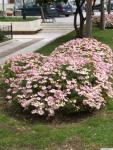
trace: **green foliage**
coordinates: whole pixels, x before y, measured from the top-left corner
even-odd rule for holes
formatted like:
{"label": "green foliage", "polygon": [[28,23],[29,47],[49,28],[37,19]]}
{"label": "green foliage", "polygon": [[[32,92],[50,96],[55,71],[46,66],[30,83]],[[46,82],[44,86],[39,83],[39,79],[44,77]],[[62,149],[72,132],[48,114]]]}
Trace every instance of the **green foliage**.
{"label": "green foliage", "polygon": [[69,0],[54,0],[56,1],[52,0],[35,0],[36,2],[37,3],[41,5],[48,4],[55,2],[63,2],[65,3]]}
{"label": "green foliage", "polygon": [[6,40],[7,39],[4,32],[2,31],[0,31],[0,42],[2,42]]}
{"label": "green foliage", "polygon": [[[83,150],[97,150],[103,147],[113,147],[113,100],[109,100],[105,109],[99,112],[89,116],[84,113],[83,114],[78,116],[78,114],[65,119],[65,115],[59,120],[53,120],[53,122],[49,122],[39,121],[39,119],[35,118],[35,120],[30,120],[30,117],[26,120],[24,115],[15,113],[10,114],[5,111],[9,109],[7,109],[3,110],[3,109],[0,102],[0,150],[9,150],[13,149],[18,150],[28,150],[26,149],[41,150],[47,148],[51,150],[65,149],[63,148],[68,145],[74,149],[75,149],[77,145],[78,147],[83,146]],[[104,42],[113,48],[113,30],[109,29],[110,30],[101,31],[97,28],[94,28],[93,35],[98,39],[103,42]],[[50,49],[46,52],[42,50],[42,53],[46,54],[51,52]],[[50,45],[49,43],[49,49],[52,44],[53,44],[53,41]],[[79,140],[75,140],[76,138],[81,139]],[[63,37],[62,40],[63,42]]]}
{"label": "green foliage", "polygon": [[48,4],[54,1],[52,0],[36,0],[36,4],[37,3],[41,5],[46,4]]}
{"label": "green foliage", "polygon": [[[74,31],[70,33],[57,39],[43,47],[36,51],[37,52],[42,53],[40,54],[48,55],[57,47],[63,43],[67,41],[75,38],[75,31]],[[98,28],[94,26],[93,29],[93,34],[92,34],[94,38],[95,38],[100,41],[107,44],[113,49],[113,30],[111,29],[101,30]]]}
{"label": "green foliage", "polygon": [[[113,125],[112,127],[113,122],[112,117],[113,119],[113,108],[112,110],[113,102],[111,101],[109,102],[105,110],[98,113],[92,116],[84,117],[79,115],[79,118],[82,118],[81,119],[77,119],[76,114],[75,117],[71,119],[67,122],[60,123],[48,123],[50,122],[45,123],[38,120],[33,121],[22,119],[21,113],[19,116],[20,119],[17,119],[16,116],[18,114],[12,114],[10,117],[7,113],[0,110],[0,149],[4,150],[8,149],[9,146],[11,150],[12,149],[15,149],[14,148],[18,150],[20,149],[24,150],[29,148],[30,147],[31,147],[35,150],[39,149],[39,150],[47,148],[47,147],[53,149],[57,148],[56,149],[64,143],[66,139],[68,140],[69,138],[74,139],[74,137],[80,137],[81,141],[84,146],[84,150],[90,150],[91,147],[92,149],[93,150],[98,149],[101,147],[113,147],[113,141],[112,143],[113,135]],[[63,120],[65,116],[63,116],[62,120]]]}
{"label": "green foliage", "polygon": [[9,63],[7,64],[5,64],[3,70],[4,68],[4,73],[3,71],[4,77],[8,78],[12,78],[16,76],[15,74],[11,69],[11,64]]}
{"label": "green foliage", "polygon": [[73,32],[75,31],[71,32],[59,38],[58,38],[45,46],[37,50],[36,52],[46,55],[48,55],[57,47],[63,43],[64,43],[70,40],[75,38],[75,32]]}
{"label": "green foliage", "polygon": [[19,16],[15,17],[0,17],[0,22],[14,22],[27,21],[32,21],[38,19],[35,17],[27,17],[26,21],[25,19],[24,21],[22,17],[17,17]]}
{"label": "green foliage", "polygon": [[98,28],[94,26],[93,29],[93,37],[99,40],[100,41],[101,41],[106,44],[108,44],[113,50],[113,29],[109,29],[101,30]]}

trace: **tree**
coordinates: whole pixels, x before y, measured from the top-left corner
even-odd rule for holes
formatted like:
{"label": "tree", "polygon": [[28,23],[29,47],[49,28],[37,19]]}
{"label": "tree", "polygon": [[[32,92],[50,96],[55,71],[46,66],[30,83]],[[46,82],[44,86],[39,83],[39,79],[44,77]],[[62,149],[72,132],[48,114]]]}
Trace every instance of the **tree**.
{"label": "tree", "polygon": [[111,12],[111,0],[108,0],[108,14],[112,13]]}
{"label": "tree", "polygon": [[46,5],[54,1],[55,0],[35,0],[36,5],[38,3],[40,5],[41,15],[43,22],[45,22],[45,16],[43,6],[45,7],[45,5]]}
{"label": "tree", "polygon": [[[85,22],[86,20],[86,34],[85,36],[89,37],[91,36],[92,24],[92,18],[91,20],[92,14],[92,10],[93,10],[92,8],[95,4],[96,0],[75,0],[77,8],[75,13],[74,16],[74,25],[76,33],[76,37],[78,37],[82,38],[84,36]],[[86,17],[84,17],[83,12],[83,7],[85,4],[86,2]],[[77,18],[78,14],[80,18],[80,25],[78,28],[77,22]]]}
{"label": "tree", "polygon": [[92,33],[92,0],[87,0],[87,4],[86,7],[87,5],[86,10],[86,37],[90,37]]}
{"label": "tree", "polygon": [[3,16],[5,16],[5,2],[6,1],[2,0],[2,4]]}
{"label": "tree", "polygon": [[[87,25],[86,30],[86,34],[87,36],[91,36],[92,22],[91,24],[92,20],[91,22],[92,8],[92,6],[94,6],[96,1],[97,0],[75,0],[76,6],[77,6],[76,11],[74,14],[74,26],[76,34],[76,37],[82,38],[84,36],[85,22],[86,20],[86,27]],[[36,3],[39,3],[41,7],[44,3],[45,4],[52,2],[54,0],[36,0]],[[87,13],[86,17],[84,17],[83,10],[84,5],[85,7],[85,2],[86,2],[88,3],[87,8]],[[79,15],[80,20],[80,24],[78,27],[78,24],[77,19]],[[55,0],[59,2],[61,1],[65,2],[68,0]],[[42,12],[42,19],[43,17],[44,19],[43,15],[44,16]]]}
{"label": "tree", "polygon": [[23,4],[22,13],[23,19],[26,20],[26,15],[25,8],[26,10],[25,0],[23,0]]}
{"label": "tree", "polygon": [[105,0],[101,0],[101,12],[100,23],[100,27],[103,31],[105,28],[105,11],[104,6]]}
{"label": "tree", "polygon": [[[76,34],[76,37],[83,37],[84,33],[84,23],[86,19],[83,14],[83,13],[82,9],[84,4],[85,4],[85,0],[80,1],[82,0],[75,0],[77,8],[75,13],[74,16],[74,26]],[[80,20],[80,26],[78,27],[77,21],[77,17],[79,14]]]}
{"label": "tree", "polygon": [[94,8],[96,1],[97,0],[92,0],[92,4],[93,2],[92,7],[92,13],[94,16]]}

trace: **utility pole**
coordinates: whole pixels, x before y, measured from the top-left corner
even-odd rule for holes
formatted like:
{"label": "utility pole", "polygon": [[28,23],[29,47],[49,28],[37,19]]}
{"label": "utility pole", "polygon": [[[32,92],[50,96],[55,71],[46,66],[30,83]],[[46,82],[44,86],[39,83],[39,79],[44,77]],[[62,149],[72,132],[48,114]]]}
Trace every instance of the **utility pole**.
{"label": "utility pole", "polygon": [[86,37],[91,37],[92,31],[92,0],[87,0],[86,9]]}

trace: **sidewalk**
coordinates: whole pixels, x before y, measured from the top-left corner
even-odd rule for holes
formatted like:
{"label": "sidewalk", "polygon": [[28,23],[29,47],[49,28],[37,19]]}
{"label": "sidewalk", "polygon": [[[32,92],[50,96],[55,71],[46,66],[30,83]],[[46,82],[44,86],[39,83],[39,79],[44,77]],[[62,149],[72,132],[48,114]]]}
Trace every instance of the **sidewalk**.
{"label": "sidewalk", "polygon": [[[31,35],[14,35],[14,39],[0,44],[0,64],[2,64],[10,57],[19,54],[19,53],[34,52],[45,45],[59,37],[64,35],[74,30],[73,23],[73,16],[71,16],[67,18],[59,18],[53,23],[43,23],[42,26],[43,30],[35,34]],[[68,19],[68,23],[67,21]]]}

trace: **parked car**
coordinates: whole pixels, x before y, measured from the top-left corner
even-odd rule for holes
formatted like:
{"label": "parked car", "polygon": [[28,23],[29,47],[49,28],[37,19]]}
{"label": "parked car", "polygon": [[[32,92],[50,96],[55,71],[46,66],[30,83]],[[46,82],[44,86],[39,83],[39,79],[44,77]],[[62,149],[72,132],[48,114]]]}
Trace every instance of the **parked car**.
{"label": "parked car", "polygon": [[75,0],[72,0],[68,2],[72,7],[73,13],[77,12],[76,11],[76,7],[77,9],[76,5]]}
{"label": "parked car", "polygon": [[[41,14],[42,16],[41,9],[40,5],[30,2],[28,3],[26,3],[25,6],[24,6],[21,8],[18,9],[22,11],[20,12],[23,13],[27,16],[41,16]],[[56,6],[53,4],[49,4],[51,5],[44,5],[43,8],[44,16],[47,17],[57,17],[58,15],[58,11],[56,10]]]}
{"label": "parked car", "polygon": [[45,5],[47,6],[43,7],[44,15],[50,17],[58,17],[58,11],[56,10],[56,6],[53,4],[49,4],[51,5]]}
{"label": "parked car", "polygon": [[23,8],[22,6],[22,10],[21,8],[22,12],[25,12],[25,15],[28,16],[40,16],[41,15],[41,11],[40,6],[39,6],[35,4],[29,3],[30,4],[26,4]]}
{"label": "parked car", "polygon": [[[113,10],[113,0],[111,0],[111,10]],[[107,10],[108,8],[108,3],[107,5]]]}
{"label": "parked car", "polygon": [[[101,11],[101,4],[97,4],[93,6],[93,10],[96,10]],[[105,3],[104,5],[104,9],[106,10],[107,9],[107,5]]]}
{"label": "parked car", "polygon": [[65,15],[67,17],[72,14],[73,14],[73,9],[71,5],[69,4],[61,3],[57,3],[56,5],[56,9],[58,13],[59,17],[61,15]]}
{"label": "parked car", "polygon": [[111,10],[113,10],[113,3],[111,3]]}
{"label": "parked car", "polygon": [[[92,8],[92,10],[97,11],[101,11],[101,4],[99,3],[97,4],[95,4]],[[104,9],[107,10],[107,6],[105,2],[104,7]],[[87,5],[88,4],[85,4],[84,9],[86,12]]]}

